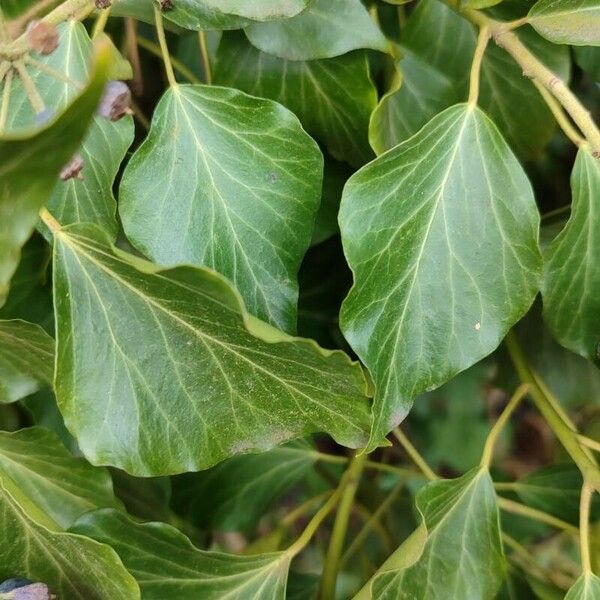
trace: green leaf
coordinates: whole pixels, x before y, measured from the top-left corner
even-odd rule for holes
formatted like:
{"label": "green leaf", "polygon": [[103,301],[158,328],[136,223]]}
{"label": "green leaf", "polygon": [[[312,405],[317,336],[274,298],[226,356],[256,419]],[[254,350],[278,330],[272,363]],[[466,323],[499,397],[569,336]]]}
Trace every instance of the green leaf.
{"label": "green leaf", "polygon": [[495,598],[504,577],[505,563],[500,537],[499,517],[493,483],[487,471],[476,468],[457,479],[436,481],[428,484],[417,493],[416,505],[422,519],[422,524],[390,557],[357,596],[354,600],[411,600],[415,598],[443,598],[447,600],[491,600]]}
{"label": "green leaf", "polygon": [[127,236],[140,251],[162,264],[185,262],[212,267],[230,279],[241,293],[251,314],[293,332],[296,326],[297,283],[296,274],[310,241],[320,196],[323,160],[317,145],[303,130],[296,117],[286,109],[270,100],[254,98],[236,90],[205,86],[178,86],[167,91],[156,108],[149,136],[130,160],[122,180],[119,209]]}
{"label": "green leaf", "polygon": [[18,576],[45,583],[53,594],[62,599],[87,600],[140,600],[140,592],[135,580],[125,569],[112,548],[81,536],[58,531],[55,523],[34,505],[8,477],[0,476],[0,580]]}
{"label": "green leaf", "polygon": [[596,46],[600,45],[600,0],[539,0],[531,9],[528,16],[528,22],[543,36],[554,43],[561,44],[579,45],[583,46],[588,45]]}
{"label": "green leaf", "polygon": [[576,62],[580,68],[590,75],[593,81],[597,82],[600,81],[600,48],[596,47],[587,47],[583,46],[573,48]]}
{"label": "green leaf", "polygon": [[52,383],[54,363],[54,341],[40,326],[20,320],[0,320],[0,403],[10,403],[25,397]]}
{"label": "green leaf", "polygon": [[67,528],[81,515],[92,510],[105,507],[121,508],[121,504],[115,498],[110,477],[106,470],[90,466],[85,460],[71,456],[56,435],[48,430],[36,428],[22,429],[14,433],[0,432],[0,478],[7,476],[19,487],[21,491],[61,527]]}
{"label": "green leaf", "polygon": [[366,54],[360,50],[340,57],[315,61],[287,61],[261,52],[253,47],[240,32],[224,34],[218,50],[215,77],[217,83],[241,89],[253,95],[266,97],[280,102],[296,114],[309,134],[325,146],[333,157],[356,166],[363,164],[373,156],[368,143],[367,134],[369,117],[377,102],[377,93],[370,78]]}
{"label": "green leaf", "polygon": [[358,171],[346,184],[340,210],[340,224],[345,253],[354,274],[354,284],[341,310],[342,332],[373,375],[377,391],[374,406],[374,422],[368,449],[381,443],[385,435],[405,417],[416,394],[436,388],[493,351],[509,329],[529,308],[537,292],[541,267],[538,239],[539,216],[529,182],[518,162],[491,121],[477,108],[457,104],[434,118],[419,133]]}
{"label": "green leaf", "polygon": [[544,318],[552,333],[561,345],[591,360],[599,360],[598,351],[600,343],[600,266],[597,259],[600,248],[600,212],[597,205],[600,192],[600,164],[587,147],[582,147],[578,152],[571,178],[571,185],[573,198],[571,215],[564,229],[553,241],[546,252],[543,290]]}
{"label": "green leaf", "polygon": [[235,457],[228,460],[207,471],[182,475],[173,480],[173,505],[176,510],[184,515],[200,529],[216,529],[224,531],[242,530],[247,531],[253,528],[275,500],[288,488],[300,480],[312,467],[316,460],[316,455],[308,442],[300,440],[289,445],[279,447],[264,453]]}
{"label": "green leaf", "polygon": [[137,478],[117,469],[111,469],[114,489],[116,495],[124,504],[129,514],[144,520],[157,520],[166,521],[170,519],[172,515],[169,505],[171,497],[171,480],[167,477],[145,478]]}
{"label": "green leaf", "polygon": [[360,367],[343,353],[323,351],[314,342],[291,337],[250,316],[227,281],[212,270],[183,266],[165,270],[114,248],[96,226],[74,225],[57,232],[55,240],[55,297],[57,317],[57,399],[67,425],[92,463],[114,465],[134,475],[151,476],[205,469],[232,455],[268,449],[278,444],[317,431],[327,431],[342,445],[357,447],[364,443],[369,420],[364,378]]}
{"label": "green leaf", "polygon": [[356,49],[367,48],[387,52],[387,41],[365,8],[359,0],[314,0],[308,9],[295,17],[275,22],[251,24],[245,28],[246,35],[254,46],[266,53],[290,60],[309,60],[329,58],[341,55]]}
{"label": "green leaf", "polygon": [[105,45],[98,53],[90,81],[82,92],[62,114],[41,129],[0,136],[0,307],[4,302],[8,293],[10,280],[19,262],[21,248],[30,236],[38,218],[38,212],[50,195],[59,172],[76,151],[85,135],[103,91],[110,57]]}
{"label": "green leaf", "polygon": [[565,600],[594,600],[600,597],[600,578],[592,573],[588,572],[581,575],[565,596]]}
{"label": "green leaf", "polygon": [[460,8],[467,8],[480,9],[490,7],[498,4],[504,0],[460,0]]}
{"label": "green leaf", "polygon": [[116,550],[127,568],[139,583],[144,600],[221,600],[227,598],[262,600],[284,600],[288,570],[291,557],[289,553],[283,552],[249,556],[238,556],[215,552],[208,552],[196,549],[186,537],[174,528],[162,523],[136,524],[124,515],[110,510],[102,510],[83,516],[72,530],[110,545]]}

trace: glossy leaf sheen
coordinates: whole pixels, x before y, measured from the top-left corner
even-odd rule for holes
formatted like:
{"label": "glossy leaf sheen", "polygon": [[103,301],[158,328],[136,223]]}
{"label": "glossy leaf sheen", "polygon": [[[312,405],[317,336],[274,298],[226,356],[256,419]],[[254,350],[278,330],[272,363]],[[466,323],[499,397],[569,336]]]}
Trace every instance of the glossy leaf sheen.
{"label": "glossy leaf sheen", "polygon": [[253,45],[264,52],[289,60],[311,60],[335,57],[356,49],[367,48],[387,52],[387,41],[370,16],[366,9],[359,0],[314,0],[306,11],[293,18],[274,22],[250,24],[244,31]]}
{"label": "glossy leaf sheen", "polygon": [[[62,114],[42,128],[34,131],[29,130],[0,137],[0,307],[4,302],[9,290],[9,282],[19,262],[21,248],[30,236],[38,218],[38,212],[50,195],[60,169],[68,162],[79,146],[85,135],[103,90],[110,57],[105,46],[98,59],[91,80],[85,89]],[[32,177],[32,168],[35,168],[35,177]]]}
{"label": "glossy leaf sheen", "polygon": [[32,394],[43,387],[51,384],[53,375],[54,359],[54,341],[40,326],[19,320],[0,320],[0,403],[6,403],[13,402]]}
{"label": "glossy leaf sheen", "polygon": [[374,599],[379,600],[435,600],[442,598],[449,600],[494,600],[504,577],[505,564],[500,537],[499,518],[492,481],[486,470],[473,469],[458,479],[436,481],[426,485],[417,495],[416,504],[423,521],[420,527],[384,564],[379,571],[355,599],[358,600]]}
{"label": "glossy leaf sheen", "polygon": [[600,45],[600,0],[539,0],[529,12],[528,21],[539,33],[554,43],[576,45]]}
{"label": "glossy leaf sheen", "polygon": [[600,209],[598,202],[600,195],[600,161],[591,155],[589,149],[581,148],[578,152],[571,179],[571,186],[573,195],[571,216],[566,226],[550,245],[545,256],[544,282],[543,287],[544,318],[555,338],[565,347],[592,360],[596,360],[600,338],[600,265],[597,260],[600,253]]}
{"label": "glossy leaf sheen", "polygon": [[284,600],[290,556],[284,552],[250,556],[238,556],[200,550],[194,547],[186,537],[174,528],[162,523],[136,524],[125,516],[114,511],[104,510],[85,515],[74,527],[74,531],[110,545],[116,550],[127,568],[134,575],[140,586],[144,600],[221,600],[227,598],[262,600]]}
{"label": "glossy leaf sheen", "polygon": [[120,508],[121,504],[114,497],[110,476],[106,470],[94,467],[81,458],[75,458],[69,453],[55,434],[43,428],[34,427],[20,430],[14,433],[0,432],[0,478],[7,474],[33,502],[62,527],[67,528],[82,514],[98,508],[109,507]]}
{"label": "glossy leaf sheen", "polygon": [[404,418],[415,395],[435,388],[493,351],[509,329],[528,310],[538,289],[541,261],[537,242],[539,218],[529,181],[494,125],[479,109],[457,104],[434,118],[418,134],[360,170],[346,184],[340,210],[340,224],[345,253],[354,274],[354,285],[342,307],[341,326],[347,339],[369,369],[376,384],[373,427],[369,448],[376,447],[390,430]]}
{"label": "glossy leaf sheen", "polygon": [[296,274],[305,251],[309,246],[320,196],[323,160],[317,145],[302,129],[296,117],[286,109],[269,100],[254,98],[233,89],[204,86],[179,86],[166,92],[156,108],[149,136],[129,162],[121,186],[119,209],[128,238],[145,254],[163,265],[184,262],[212,267],[230,279],[241,293],[251,313],[289,331],[295,331],[297,295]]}
{"label": "glossy leaf sheen", "polygon": [[[289,61],[272,56],[255,49],[240,32],[232,32],[224,35],[219,46],[214,80],[221,84],[239,88],[253,95],[266,97],[280,102],[296,114],[310,135],[323,144],[334,158],[359,166],[373,157],[367,138],[369,117],[377,102],[377,93],[370,78],[366,54],[360,51],[329,59],[310,61]],[[347,80],[352,82],[351,88],[346,84]]]}
{"label": "glossy leaf sheen", "polygon": [[313,342],[290,337],[248,315],[228,282],[211,270],[186,266],[165,270],[115,249],[100,230],[92,226],[71,226],[58,233],[55,242],[55,298],[57,317],[57,399],[69,430],[74,433],[84,454],[95,464],[111,464],[135,475],[150,476],[205,469],[235,454],[266,450],[282,442],[316,431],[327,431],[340,443],[356,447],[364,443],[369,416],[362,370],[343,353],[323,351]]}

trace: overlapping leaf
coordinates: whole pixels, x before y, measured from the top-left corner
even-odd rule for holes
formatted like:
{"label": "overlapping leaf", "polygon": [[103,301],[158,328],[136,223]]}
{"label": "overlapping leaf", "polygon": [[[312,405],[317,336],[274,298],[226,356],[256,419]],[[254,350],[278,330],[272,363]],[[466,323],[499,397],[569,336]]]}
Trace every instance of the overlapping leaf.
{"label": "overlapping leaf", "polygon": [[[372,157],[367,138],[369,117],[377,102],[376,90],[370,78],[366,54],[360,50],[337,58],[312,61],[288,61],[261,52],[252,46],[241,33],[233,32],[224,35],[218,49],[215,81],[221,84],[239,88],[253,95],[267,97],[282,103],[297,115],[310,135],[326,146],[332,157],[360,166]],[[352,82],[351,89],[347,84],[348,80]]]}
{"label": "overlapping leaf", "polygon": [[354,274],[354,285],[342,307],[341,326],[347,339],[369,369],[376,384],[373,426],[369,448],[375,447],[391,429],[405,417],[415,395],[438,386],[493,351],[508,330],[528,310],[538,289],[541,264],[538,242],[539,217],[530,184],[517,161],[495,127],[478,108],[458,104],[435,117],[419,133],[358,171],[346,184],[340,210],[340,225],[345,253]]}
{"label": "overlapping leaf", "polygon": [[287,576],[291,555],[286,552],[249,556],[238,556],[196,549],[185,536],[175,529],[163,523],[136,524],[122,514],[107,509],[83,516],[72,530],[114,547],[127,568],[134,576],[138,582],[145,600],[221,600],[227,598],[246,598],[254,600],[284,600]]}
{"label": "overlapping leaf", "polygon": [[67,528],[82,514],[98,508],[109,507],[120,508],[121,506],[114,496],[110,476],[106,470],[94,467],[82,459],[71,456],[55,434],[42,428],[21,429],[15,433],[0,432],[0,479],[8,475],[21,491],[53,520],[63,528]]}
{"label": "overlapping leaf", "polygon": [[600,266],[597,259],[600,248],[600,209],[597,202],[600,195],[600,164],[587,147],[579,149],[572,175],[571,182],[573,198],[571,215],[566,226],[549,247],[546,254],[543,294],[545,320],[556,339],[564,346],[592,360],[597,360],[600,341]]}
{"label": "overlapping leaf", "polygon": [[443,598],[449,600],[493,600],[498,592],[504,576],[505,566],[500,536],[499,517],[492,480],[486,470],[476,468],[457,479],[432,482],[419,491],[415,502],[423,521],[420,526],[383,565],[357,596],[354,600],[411,600],[415,598]]}
{"label": "overlapping leaf", "polygon": [[55,237],[55,299],[57,314],[57,398],[67,426],[75,434],[83,452],[94,464],[111,464],[134,474],[147,476],[205,469],[235,454],[268,449],[282,442],[317,431],[327,431],[340,443],[354,447],[364,444],[369,417],[362,370],[341,352],[325,352],[313,342],[290,337],[246,314],[236,293],[224,279],[210,269],[186,267],[162,269],[115,249],[97,227],[78,225],[62,229]]}
{"label": "overlapping leaf", "polygon": [[594,600],[600,597],[600,578],[592,573],[586,573],[581,575],[574,585],[570,589],[565,597],[565,600]]}
{"label": "overlapping leaf", "polygon": [[529,12],[528,21],[539,33],[554,43],[577,45],[600,45],[600,0],[538,0]]}
{"label": "overlapping leaf", "polygon": [[305,251],[309,246],[320,196],[323,160],[317,145],[303,130],[296,117],[286,109],[271,101],[251,97],[232,89],[202,86],[179,86],[167,91],[156,108],[150,135],[129,162],[121,184],[120,212],[128,238],[145,254],[161,264],[188,262],[212,267],[230,279],[241,293],[251,313],[289,331],[295,331],[297,295],[296,274]]}
{"label": "overlapping leaf", "polygon": [[110,57],[106,45],[98,55],[91,79],[82,92],[62,114],[40,129],[11,134],[0,137],[0,307],[4,302],[8,293],[10,280],[19,262],[21,248],[30,236],[38,217],[38,212],[50,195],[60,170],[76,151],[85,135],[103,90]]}
{"label": "overlapping leaf", "polygon": [[45,386],[51,385],[54,365],[54,341],[40,326],[19,320],[0,320],[0,403],[7,403],[16,401],[33,393]]}
{"label": "overlapping leaf", "polygon": [[309,442],[301,440],[288,445],[279,447],[265,453],[234,457],[207,471],[182,475],[174,480],[173,506],[180,512],[184,514],[201,529],[240,530],[247,530],[255,526],[274,500],[309,471],[315,462],[315,455]]}
{"label": "overlapping leaf", "polygon": [[275,22],[250,24],[244,31],[253,45],[266,53],[290,60],[309,60],[329,58],[341,55],[355,49],[368,48],[385,52],[387,48],[387,41],[365,8],[359,0],[314,0],[309,8],[296,17]]}

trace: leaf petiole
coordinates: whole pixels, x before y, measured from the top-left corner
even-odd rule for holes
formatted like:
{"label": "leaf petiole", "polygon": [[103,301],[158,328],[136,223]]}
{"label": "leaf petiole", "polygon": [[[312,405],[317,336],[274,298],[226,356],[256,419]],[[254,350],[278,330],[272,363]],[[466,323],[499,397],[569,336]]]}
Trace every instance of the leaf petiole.
{"label": "leaf petiole", "polygon": [[177,83],[173,69],[173,67],[168,49],[164,27],[163,17],[161,11],[158,6],[154,6],[155,23],[157,34],[162,55],[163,62],[169,84],[173,88],[177,87]]}

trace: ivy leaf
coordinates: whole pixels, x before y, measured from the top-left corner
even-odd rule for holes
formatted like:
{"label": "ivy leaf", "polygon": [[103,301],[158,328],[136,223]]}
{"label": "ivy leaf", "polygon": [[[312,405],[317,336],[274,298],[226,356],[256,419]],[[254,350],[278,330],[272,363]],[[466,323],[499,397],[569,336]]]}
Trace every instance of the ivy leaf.
{"label": "ivy leaf", "polygon": [[527,311],[537,293],[541,264],[538,242],[539,214],[525,173],[491,121],[477,108],[458,104],[435,117],[419,133],[358,171],[346,184],[340,210],[340,226],[346,256],[354,274],[354,284],[341,309],[341,326],[346,338],[371,372],[377,388],[374,406],[374,423],[368,448],[375,448],[389,431],[405,417],[416,394],[436,388],[493,351],[509,329]]}
{"label": "ivy leaf", "polygon": [[57,435],[43,428],[35,427],[17,431],[13,433],[0,432],[0,477],[7,476],[42,510],[63,528],[67,528],[81,515],[92,510],[105,507],[122,508],[114,496],[110,476],[106,470],[90,466],[84,459],[73,457],[62,444]]}
{"label": "ivy leaf", "polygon": [[[184,514],[200,529],[218,529],[224,531],[242,530],[247,531],[253,528],[275,500],[288,488],[300,480],[314,465],[316,456],[310,444],[303,439],[288,445],[279,447],[265,453],[234,457],[206,471],[181,475],[173,480],[173,505],[177,511]],[[243,511],[237,510],[238,506],[244,506]]]}
{"label": "ivy leaf", "polygon": [[7,579],[16,575],[45,583],[53,594],[60,598],[79,600],[140,600],[139,588],[133,578],[125,569],[112,548],[81,536],[59,531],[52,519],[45,515],[9,478],[2,475],[0,479],[0,579]]}
{"label": "ivy leaf", "polygon": [[592,573],[588,572],[581,575],[565,596],[565,600],[594,600],[600,597],[600,578]]}
{"label": "ivy leaf", "polygon": [[182,534],[171,526],[161,523],[136,524],[124,515],[111,510],[102,510],[83,516],[71,530],[113,546],[125,565],[139,583],[144,600],[220,600],[224,598],[251,598],[255,600],[284,600],[286,582],[291,554],[284,552],[247,556],[239,556],[199,550]]}
{"label": "ivy leaf", "polygon": [[545,258],[544,281],[543,288],[544,318],[552,333],[561,345],[591,360],[599,360],[598,351],[600,343],[600,267],[596,258],[600,250],[600,236],[598,232],[600,220],[597,204],[600,193],[600,164],[587,147],[579,148],[571,179],[571,185],[573,198],[571,215],[564,229],[549,246]]}
{"label": "ivy leaf", "polygon": [[111,473],[115,494],[124,504],[129,514],[144,520],[157,520],[166,521],[170,519],[172,515],[169,505],[171,497],[171,481],[169,477],[137,478],[117,469],[111,469]]}
{"label": "ivy leaf", "polygon": [[416,505],[422,520],[420,527],[396,550],[355,598],[355,600],[405,600],[428,597],[467,600],[493,600],[498,592],[505,574],[505,563],[500,536],[499,518],[493,482],[486,470],[476,468],[457,479],[431,482],[419,491],[416,498]]}
{"label": "ivy leaf", "polygon": [[[76,151],[85,135],[103,90],[110,57],[106,46],[100,46],[90,81],[82,92],[62,114],[41,129],[0,136],[0,307],[5,303],[10,280],[19,262],[21,248],[30,236],[38,218],[38,211],[48,199],[60,170]],[[35,177],[31,176],[35,168]]]}
{"label": "ivy leaf", "polygon": [[296,117],[286,109],[270,100],[254,98],[236,90],[205,86],[178,86],[167,91],[156,108],[149,136],[130,160],[122,180],[119,206],[125,232],[136,247],[157,262],[164,264],[187,262],[209,266],[231,279],[243,297],[251,313],[289,331],[295,331],[298,294],[296,276],[303,256],[309,245],[320,196],[323,160],[317,145],[303,130]]}
{"label": "ivy leaf", "polygon": [[317,431],[326,431],[343,445],[357,447],[364,443],[369,420],[362,369],[340,351],[326,352],[311,341],[293,338],[250,316],[228,282],[210,269],[183,266],[165,270],[116,249],[96,226],[74,225],[55,233],[55,298],[57,318],[57,399],[69,430],[75,434],[84,454],[95,464],[109,464],[139,476],[165,475],[207,468],[235,454],[266,450],[282,442]]}
{"label": "ivy leaf", "polygon": [[34,393],[44,387],[52,384],[54,361],[54,341],[42,328],[37,325],[20,320],[0,320],[0,403],[7,403],[14,402]]}
{"label": "ivy leaf", "polygon": [[253,45],[266,53],[290,60],[311,60],[335,57],[356,49],[367,48],[387,52],[387,41],[372,19],[360,0],[314,0],[308,9],[294,18],[273,22],[251,24],[245,28],[246,35]]}
{"label": "ivy leaf", "polygon": [[575,59],[579,67],[589,75],[592,80],[596,82],[600,81],[600,48],[596,47],[588,47],[585,46],[581,47],[575,47],[574,50]]}
{"label": "ivy leaf", "polygon": [[557,44],[584,45],[600,46],[600,0],[538,0],[528,13],[528,21],[539,33],[552,42]]}
{"label": "ivy leaf", "polygon": [[[367,139],[369,118],[377,102],[377,93],[370,76],[366,54],[361,51],[352,52],[341,57],[311,61],[288,61],[261,52],[248,43],[244,35],[238,32],[225,33],[218,48],[215,81],[220,84],[238,88],[253,95],[270,98],[283,104],[297,115],[309,134],[324,145],[333,157],[359,167],[373,157]],[[352,82],[351,89],[347,84],[348,80]]]}

